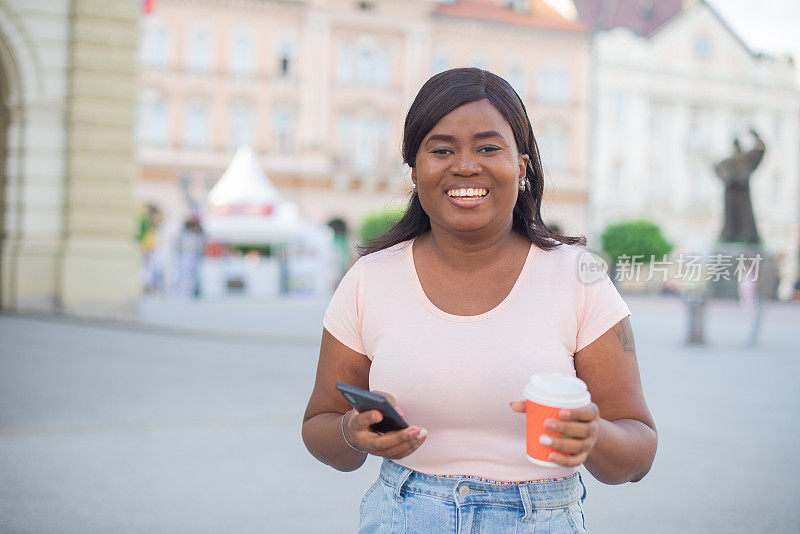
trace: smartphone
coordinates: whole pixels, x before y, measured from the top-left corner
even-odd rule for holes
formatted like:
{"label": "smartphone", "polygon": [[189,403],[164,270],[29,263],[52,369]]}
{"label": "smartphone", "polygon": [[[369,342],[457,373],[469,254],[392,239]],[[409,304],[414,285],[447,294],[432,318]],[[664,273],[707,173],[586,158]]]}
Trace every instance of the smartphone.
{"label": "smartphone", "polygon": [[341,382],[338,382],[336,387],[346,399],[357,411],[361,412],[378,409],[383,415],[383,419],[380,422],[370,425],[371,430],[379,432],[386,432],[403,429],[409,426],[384,396]]}

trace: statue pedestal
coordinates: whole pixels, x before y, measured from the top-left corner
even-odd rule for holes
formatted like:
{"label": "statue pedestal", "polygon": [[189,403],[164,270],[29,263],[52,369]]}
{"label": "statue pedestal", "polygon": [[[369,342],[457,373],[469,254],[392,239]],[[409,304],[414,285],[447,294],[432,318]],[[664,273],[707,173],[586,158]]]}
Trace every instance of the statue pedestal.
{"label": "statue pedestal", "polygon": [[[756,290],[757,294],[763,298],[772,298],[773,289],[775,284],[774,254],[764,248],[764,244],[727,242],[718,242],[713,245],[712,250],[706,260],[706,276],[710,298],[723,299],[739,299],[739,279],[749,272],[749,264],[746,260],[740,269],[741,275],[736,270],[739,265],[738,257],[741,253],[746,259],[755,258],[759,254],[761,259],[758,264]],[[719,255],[723,256],[715,268],[716,272],[721,273],[718,280],[714,281],[715,275],[710,275],[708,269],[711,262],[710,256]]]}

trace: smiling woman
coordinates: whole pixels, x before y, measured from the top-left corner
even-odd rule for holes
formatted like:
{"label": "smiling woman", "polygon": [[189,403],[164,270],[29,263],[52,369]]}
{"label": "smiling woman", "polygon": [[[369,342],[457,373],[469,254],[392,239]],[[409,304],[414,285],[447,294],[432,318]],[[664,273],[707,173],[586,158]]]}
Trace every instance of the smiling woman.
{"label": "smiling woman", "polygon": [[[658,437],[641,389],[627,306],[606,274],[585,282],[578,269],[586,260],[585,237],[567,237],[547,229],[540,215],[544,179],[535,138],[522,101],[505,80],[483,69],[461,68],[438,73],[423,85],[404,122],[403,158],[410,167],[413,190],[404,217],[388,231],[365,245],[360,257],[342,279],[325,313],[316,382],[304,416],[302,436],[309,451],[321,461],[345,472],[360,468],[368,454],[384,457],[380,475],[361,501],[360,532],[525,532],[580,533],[586,531],[581,501],[587,496],[578,466],[582,465],[601,482],[615,484],[639,480],[651,469]],[[586,383],[594,403],[541,423],[553,435],[549,460],[556,467],[533,464],[526,455],[525,403],[521,401],[523,388],[534,373],[556,373],[578,377]],[[370,426],[384,417],[380,410],[353,411],[335,388],[339,381],[384,395],[411,427],[379,433]]]}

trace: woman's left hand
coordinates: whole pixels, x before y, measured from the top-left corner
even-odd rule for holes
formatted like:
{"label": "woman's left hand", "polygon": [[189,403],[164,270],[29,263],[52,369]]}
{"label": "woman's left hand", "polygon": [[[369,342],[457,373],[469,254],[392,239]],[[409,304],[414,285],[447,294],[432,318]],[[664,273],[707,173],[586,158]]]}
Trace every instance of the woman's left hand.
{"label": "woman's left hand", "polygon": [[[542,443],[547,446],[567,454],[551,453],[549,460],[560,465],[573,467],[584,463],[597,441],[600,426],[599,409],[595,403],[590,403],[587,407],[575,409],[561,410],[559,419],[546,419],[544,423],[544,429],[567,437],[558,437],[546,435],[553,440],[551,444]],[[513,401],[508,404],[516,412],[525,413],[526,409],[525,401]]]}

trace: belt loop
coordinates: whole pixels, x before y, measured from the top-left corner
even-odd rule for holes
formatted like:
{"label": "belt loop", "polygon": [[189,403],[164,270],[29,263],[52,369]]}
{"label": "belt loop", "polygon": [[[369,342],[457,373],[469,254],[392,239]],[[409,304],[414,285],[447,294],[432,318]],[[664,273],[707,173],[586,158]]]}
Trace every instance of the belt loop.
{"label": "belt loop", "polygon": [[395,483],[394,497],[398,502],[402,501],[401,491],[403,486],[408,478],[411,474],[412,470],[408,468],[395,463],[402,471],[397,479]]}
{"label": "belt loop", "polygon": [[581,497],[581,502],[584,502],[587,494],[587,492],[584,482],[583,484],[581,473],[579,469],[578,473],[579,481],[583,489],[583,493]]}
{"label": "belt loop", "polygon": [[524,522],[530,520],[532,515],[532,505],[528,485],[526,484],[519,484],[518,486],[520,493],[521,499],[523,506],[525,512],[521,520]]}

